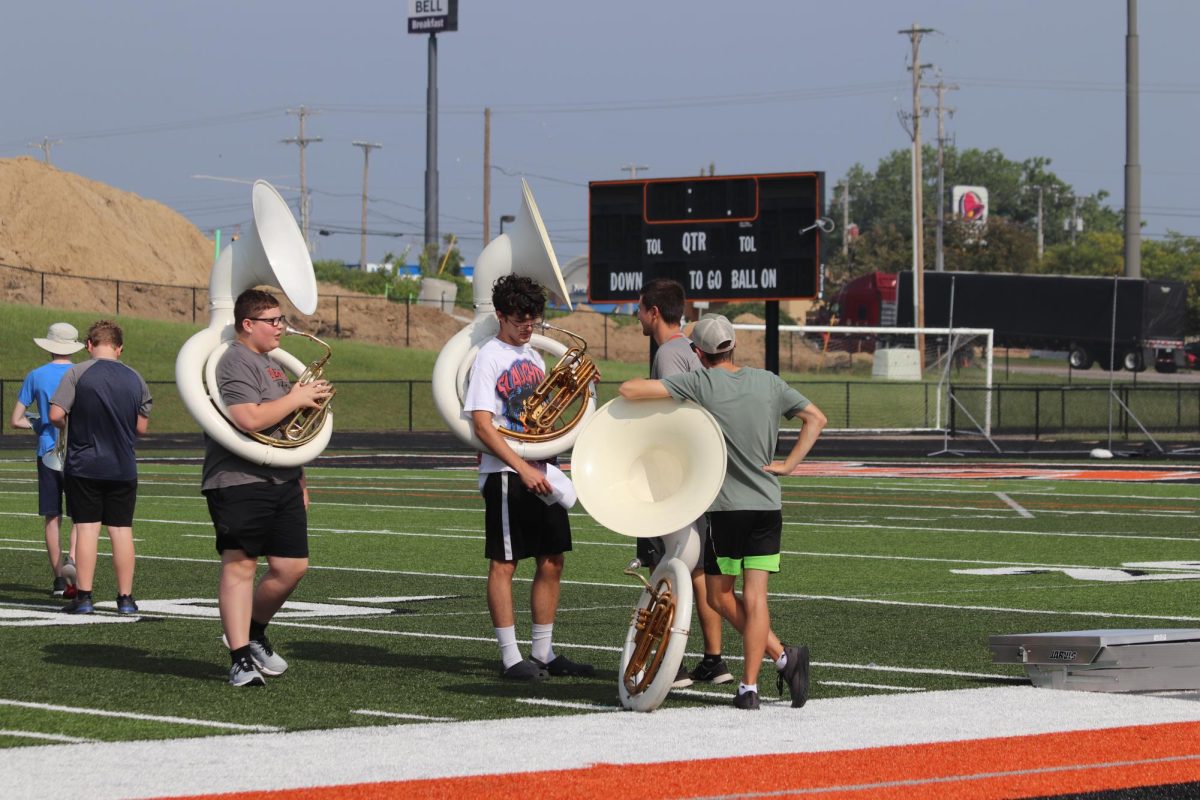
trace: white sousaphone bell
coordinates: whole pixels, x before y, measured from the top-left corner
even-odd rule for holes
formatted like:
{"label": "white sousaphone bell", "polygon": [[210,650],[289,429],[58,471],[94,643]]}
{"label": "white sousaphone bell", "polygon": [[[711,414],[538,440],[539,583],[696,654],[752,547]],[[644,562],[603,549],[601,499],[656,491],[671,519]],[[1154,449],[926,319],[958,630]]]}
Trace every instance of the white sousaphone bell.
{"label": "white sousaphone bell", "polygon": [[[260,284],[280,289],[300,312],[308,316],[316,310],[318,300],[315,274],[308,248],[291,211],[281,196],[268,182],[255,181],[252,191],[253,222],[238,240],[225,248],[215,263],[209,281],[209,326],[192,336],[181,349],[176,359],[176,383],[184,405],[203,430],[229,451],[258,465],[295,468],[314,459],[326,448],[333,431],[332,413],[325,409],[310,435],[299,446],[270,444],[246,434],[231,423],[214,381],[216,364],[235,337],[233,309],[237,295]],[[311,377],[313,369],[280,347],[266,354],[301,380]]]}
{"label": "white sousaphone bell", "polygon": [[636,560],[625,573],[641,579],[645,588],[635,608],[622,653],[617,683],[622,706],[638,711],[653,711],[664,701],[675,679],[686,648],[692,615],[691,573],[700,558],[702,516],[720,491],[726,472],[727,455],[724,437],[719,426],[710,413],[697,404],[670,399],[630,401],[618,398],[602,406],[584,426],[576,440],[571,461],[572,479],[581,504],[598,523],[618,533],[635,537],[665,537],[666,553],[648,582],[638,573]]}
{"label": "white sousaphone bell", "polygon": [[[504,275],[517,274],[534,279],[570,309],[571,303],[552,245],[528,184],[522,179],[522,205],[514,225],[487,244],[477,260],[473,278],[474,320],[449,340],[438,355],[432,375],[433,400],[443,421],[459,440],[482,452],[487,449],[474,433],[472,421],[462,410],[470,372],[479,347],[498,334],[499,326],[491,298],[494,282]],[[507,437],[507,443],[524,460],[542,460],[551,458],[571,448],[583,424],[595,411],[595,394],[588,371],[579,371],[576,393],[582,400],[575,417],[556,434],[538,441]],[[572,358],[572,365],[586,359],[581,352],[537,332],[531,339],[531,346],[561,360],[552,376],[566,371],[565,361]]]}

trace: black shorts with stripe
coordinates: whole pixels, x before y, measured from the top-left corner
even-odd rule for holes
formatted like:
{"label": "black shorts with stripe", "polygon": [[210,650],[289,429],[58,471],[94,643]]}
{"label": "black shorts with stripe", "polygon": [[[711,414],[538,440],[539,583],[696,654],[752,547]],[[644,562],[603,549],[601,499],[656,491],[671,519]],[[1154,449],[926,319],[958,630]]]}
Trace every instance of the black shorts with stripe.
{"label": "black shorts with stripe", "polygon": [[485,557],[497,561],[514,561],[532,557],[561,554],[572,549],[571,533],[567,510],[558,503],[547,504],[536,494],[526,489],[519,476],[512,472],[505,471],[487,474],[482,492],[485,502]]}

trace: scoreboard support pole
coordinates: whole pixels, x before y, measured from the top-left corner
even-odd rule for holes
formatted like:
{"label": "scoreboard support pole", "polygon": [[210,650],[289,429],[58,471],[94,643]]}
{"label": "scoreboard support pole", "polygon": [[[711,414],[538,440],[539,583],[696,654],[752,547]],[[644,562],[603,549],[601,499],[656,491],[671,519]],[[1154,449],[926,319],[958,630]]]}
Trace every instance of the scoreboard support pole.
{"label": "scoreboard support pole", "polygon": [[777,375],[780,373],[779,362],[779,300],[765,301],[765,342],[764,365],[767,370]]}

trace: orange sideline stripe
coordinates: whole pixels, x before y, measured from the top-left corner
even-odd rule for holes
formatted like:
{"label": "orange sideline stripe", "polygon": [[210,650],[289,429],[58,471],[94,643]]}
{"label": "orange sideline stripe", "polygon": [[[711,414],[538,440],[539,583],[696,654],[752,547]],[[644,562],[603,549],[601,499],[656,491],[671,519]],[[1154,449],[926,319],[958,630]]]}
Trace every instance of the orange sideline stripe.
{"label": "orange sideline stripe", "polygon": [[[189,800],[314,800],[428,798],[507,798],[525,796],[608,798],[637,782],[637,795],[649,799],[770,793],[774,796],[802,796],[810,792],[828,800],[871,797],[916,800],[923,798],[968,797],[978,800],[1106,790],[1200,781],[1200,723],[1191,722],[831,752],[765,755],[647,764],[603,764],[568,770],[484,775],[193,796]],[[737,736],[735,726],[726,735]]]}

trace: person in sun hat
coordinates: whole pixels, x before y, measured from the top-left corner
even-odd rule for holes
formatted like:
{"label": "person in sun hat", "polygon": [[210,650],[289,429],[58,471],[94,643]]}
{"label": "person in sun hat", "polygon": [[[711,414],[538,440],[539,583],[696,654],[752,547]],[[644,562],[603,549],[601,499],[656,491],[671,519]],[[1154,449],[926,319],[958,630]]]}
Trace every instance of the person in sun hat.
{"label": "person in sun hat", "polygon": [[[708,602],[743,635],[745,654],[744,672],[734,704],[739,709],[759,709],[758,672],[764,653],[776,662],[779,692],[787,685],[794,708],[803,706],[808,697],[809,655],[807,646],[785,646],[771,630],[767,599],[769,574],[779,571],[782,525],[780,475],[789,475],[810,451],[827,421],[825,415],[810,401],[773,373],[761,369],[737,366],[733,360],[736,338],[732,323],[724,315],[706,314],[694,325],[689,339],[704,369],[665,377],[661,380],[635,379],[621,384],[620,395],[631,400],[669,398],[694,401],[714,415],[727,444],[727,472],[722,488],[708,511],[709,533],[703,550]],[[774,460],[780,417],[799,417],[803,425],[797,440],[784,461]],[[734,594],[736,576],[742,575],[742,596]]]}
{"label": "person in sun hat", "polygon": [[10,423],[15,428],[32,430],[37,435],[36,462],[38,479],[39,515],[43,516],[46,548],[53,579],[51,595],[58,597],[74,593],[76,530],[71,526],[69,550],[63,553],[61,546],[62,499],[64,491],[63,471],[53,469],[42,461],[41,457],[56,450],[60,433],[50,421],[49,402],[66,372],[72,365],[71,356],[86,346],[78,340],[78,330],[67,322],[57,322],[50,325],[45,337],[33,337],[34,343],[49,354],[49,362],[30,371],[25,377],[12,411]]}

